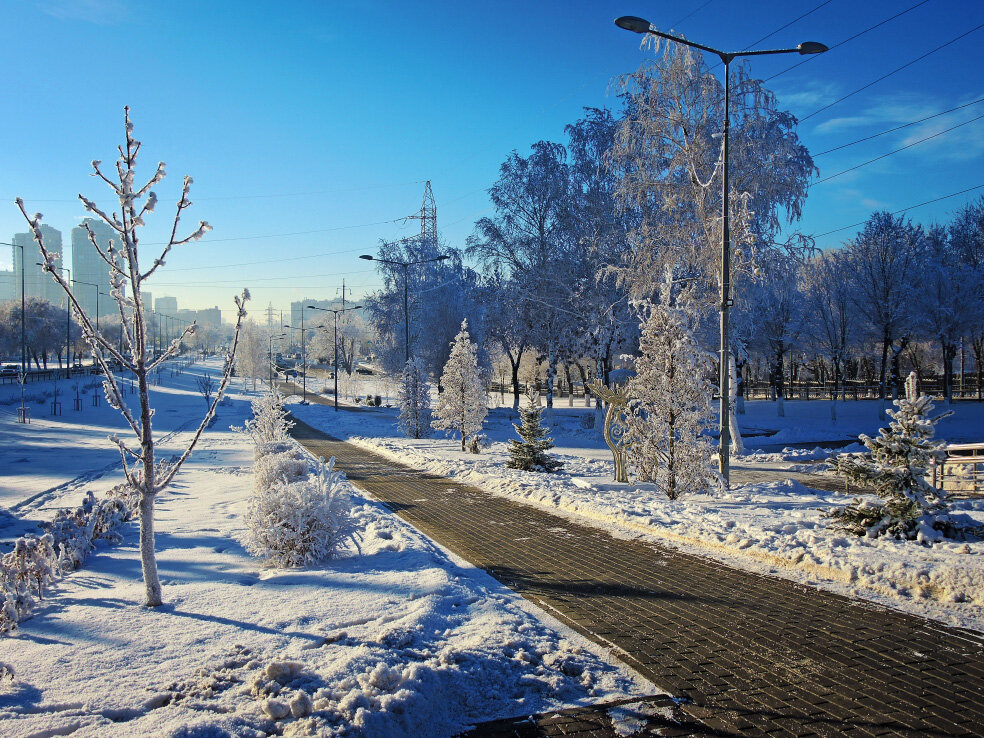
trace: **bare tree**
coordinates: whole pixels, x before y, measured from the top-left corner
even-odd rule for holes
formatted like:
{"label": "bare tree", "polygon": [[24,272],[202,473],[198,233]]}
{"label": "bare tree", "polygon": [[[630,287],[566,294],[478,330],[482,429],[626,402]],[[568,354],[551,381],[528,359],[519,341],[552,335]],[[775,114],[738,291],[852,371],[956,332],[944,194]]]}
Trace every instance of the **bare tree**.
{"label": "bare tree", "polygon": [[[157,494],[166,489],[191,453],[205,428],[211,420],[228,383],[249,293],[245,290],[235,298],[237,318],[230,354],[217,391],[195,433],[181,455],[174,460],[158,461],[151,421],[153,414],[149,390],[151,373],[178,352],[181,340],[195,332],[196,324],[187,327],[160,356],[154,359],[152,341],[146,321],[146,308],[142,303],[143,283],[165,264],[165,259],[172,248],[200,239],[211,228],[205,220],[188,236],[181,238],[177,235],[181,213],[192,204],[188,197],[193,178],[185,176],[168,240],[150,268],[142,271],[139,262],[139,229],[145,225],[144,217],[154,210],[158,198],[152,188],[166,177],[165,163],[160,162],[151,178],[140,189],[135,186],[135,166],[141,143],[134,138],[128,106],[125,110],[125,143],[118,148],[120,156],[116,163],[116,179],[110,179],[101,171],[99,159],[92,162],[94,174],[112,189],[120,204],[119,212],[106,213],[93,201],[80,194],[79,198],[85,208],[105,221],[117,235],[103,248],[94,233],[87,227],[89,241],[105,263],[110,275],[111,293],[117,305],[123,329],[122,349],[99,332],[63,277],[56,261],[58,256],[47,248],[41,228],[42,214],[29,215],[21,198],[17,198],[17,204],[32,230],[44,262],[43,267],[66,293],[81,324],[83,335],[104,375],[103,386],[109,403],[121,413],[136,440],[136,445],[129,444],[114,434],[111,439],[119,449],[127,482],[139,495],[140,551],[147,606],[154,607],[162,604],[161,586],[158,575],[154,543],[154,505]],[[120,381],[112,369],[116,365],[134,374],[138,388],[136,411],[125,402]]]}
{"label": "bare tree", "polygon": [[207,408],[211,408],[212,398],[216,388],[216,383],[214,377],[210,374],[206,372],[196,378],[196,386],[198,390],[203,397]]}

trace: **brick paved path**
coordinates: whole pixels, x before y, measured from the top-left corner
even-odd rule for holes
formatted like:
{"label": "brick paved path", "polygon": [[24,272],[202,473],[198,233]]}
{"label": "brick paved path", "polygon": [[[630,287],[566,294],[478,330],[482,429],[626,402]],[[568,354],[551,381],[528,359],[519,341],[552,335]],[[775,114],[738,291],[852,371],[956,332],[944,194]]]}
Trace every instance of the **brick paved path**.
{"label": "brick paved path", "polygon": [[[396,464],[297,422],[293,435],[316,455],[332,456],[353,482],[421,530],[593,640],[612,647],[617,655],[660,687],[687,701],[682,709],[709,728],[736,735],[984,735],[984,637],[772,578],[735,570],[715,562],[651,544],[612,538],[606,532],[439,477]],[[526,732],[510,729],[495,735],[612,735],[583,729]]]}

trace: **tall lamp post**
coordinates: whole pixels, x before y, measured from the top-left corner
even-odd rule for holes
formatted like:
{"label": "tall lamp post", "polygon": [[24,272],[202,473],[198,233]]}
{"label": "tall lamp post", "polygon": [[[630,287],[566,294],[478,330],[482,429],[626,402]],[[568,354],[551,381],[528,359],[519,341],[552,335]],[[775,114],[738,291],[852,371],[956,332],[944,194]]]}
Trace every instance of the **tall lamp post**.
{"label": "tall lamp post", "polygon": [[729,323],[730,307],[734,304],[731,295],[731,272],[729,188],[730,73],[730,63],[737,57],[797,53],[802,55],[817,54],[827,51],[828,47],[822,43],[809,41],[801,43],[795,48],[784,49],[726,52],[660,31],[647,20],[631,16],[624,16],[616,19],[615,24],[619,27],[636,33],[653,35],[713,54],[719,57],[725,67],[724,84],[724,115],[722,164],[722,209],[721,280],[719,386],[720,403],[719,468],[726,487],[730,484],[730,366]]}
{"label": "tall lamp post", "polygon": [[75,279],[71,281],[74,284],[83,284],[94,287],[96,292],[96,299],[95,303],[96,309],[96,333],[100,333],[99,324],[99,297],[100,293],[98,284],[94,283],[90,283],[82,280]]}
{"label": "tall lamp post", "polygon": [[305,340],[304,333],[312,329],[303,327],[303,307],[301,308],[302,324],[300,328],[296,328],[292,326],[284,324],[282,327],[289,328],[292,330],[300,330],[301,334],[302,364],[302,403],[306,405],[306,361]]}
{"label": "tall lamp post", "polygon": [[25,260],[25,253],[23,244],[10,244],[13,246],[21,249],[21,359],[21,403],[20,422],[27,423],[26,409],[25,390],[27,366],[26,359],[26,321],[25,271],[26,267]]}
{"label": "tall lamp post", "polygon": [[368,255],[360,255],[359,258],[364,260],[381,262],[403,268],[404,286],[403,307],[404,311],[405,327],[405,363],[409,361],[410,355],[408,300],[408,270],[410,266],[418,265],[433,262],[439,262],[450,258],[449,255],[442,255],[428,259],[406,262],[375,257]]}
{"label": "tall lamp post", "polygon": [[334,358],[333,363],[334,385],[334,408],[337,413],[338,407],[338,369],[337,332],[338,314],[346,312],[361,309],[361,305],[354,306],[340,309],[327,309],[311,305],[307,308],[333,313],[334,317],[334,333],[333,344]]}
{"label": "tall lamp post", "polygon": [[272,391],[273,387],[273,364],[272,347],[272,343],[274,339],[278,339],[286,337],[287,333],[283,333],[276,336],[269,336],[269,356],[270,360],[269,367],[269,383]]}
{"label": "tall lamp post", "polygon": [[[66,308],[66,352],[65,356],[66,372],[66,378],[70,378],[71,374],[70,355],[70,334],[71,312],[71,302],[67,293],[65,298]],[[68,267],[63,269],[68,275],[68,282],[71,283],[71,271]],[[41,262],[36,262],[36,265],[43,266]]]}

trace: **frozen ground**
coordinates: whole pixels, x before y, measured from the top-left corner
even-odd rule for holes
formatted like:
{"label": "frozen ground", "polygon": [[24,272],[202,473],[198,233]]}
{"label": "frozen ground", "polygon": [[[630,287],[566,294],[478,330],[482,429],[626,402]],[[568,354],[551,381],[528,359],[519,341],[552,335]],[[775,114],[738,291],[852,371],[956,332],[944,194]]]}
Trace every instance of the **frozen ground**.
{"label": "frozen ground", "polygon": [[[515,436],[511,423],[517,419],[509,408],[493,409],[484,429],[493,444],[479,456],[460,452],[459,442],[439,436],[418,440],[404,439],[395,428],[396,408],[370,409],[363,413],[335,413],[330,407],[292,405],[292,411],[300,418],[335,435],[421,469],[467,481],[490,492],[540,506],[610,530],[613,534],[668,543],[748,570],[780,576],[968,628],[984,631],[984,542],[944,542],[929,548],[906,541],[858,539],[827,527],[822,512],[848,502],[844,495],[811,488],[794,479],[734,485],[728,492],[669,501],[645,485],[613,483],[611,455],[595,431],[583,428],[582,417],[589,412],[578,399],[572,409],[564,399],[554,410],[555,452],[566,465],[560,473],[548,475],[505,468],[507,440]],[[745,430],[775,435],[746,438],[750,453],[736,460],[734,477],[758,480],[791,474],[799,479],[811,479],[801,473],[830,452],[813,448],[811,442],[854,439],[859,432],[876,433],[880,423],[877,402],[839,402],[837,423],[831,422],[828,402],[785,402],[786,418],[778,418],[774,402],[750,402],[740,422]],[[956,441],[983,440],[984,405],[960,402],[952,417],[940,422],[940,437]],[[954,508],[984,522],[984,500],[954,502]]]}
{"label": "frozen ground", "polygon": [[[0,662],[14,674],[0,677],[0,722],[3,736],[154,736],[304,734],[385,736],[445,736],[482,720],[653,693],[652,685],[610,660],[603,651],[537,610],[465,561],[460,561],[374,503],[356,496],[357,514],[363,527],[362,551],[317,569],[283,571],[265,568],[237,543],[250,484],[251,449],[244,438],[227,430],[245,419],[249,396],[234,392],[172,489],[157,502],[157,546],[166,605],[154,611],[143,608],[135,523],[120,546],[97,549],[83,568],[60,581],[35,614],[11,636],[0,639]],[[38,411],[31,427],[18,426],[9,412],[0,416],[2,503],[35,520],[49,518],[57,507],[78,504],[85,490],[104,491],[118,481],[105,435],[120,425],[105,406],[48,420]],[[201,412],[205,403],[193,388],[198,365],[175,377],[166,372],[156,399],[158,432],[176,431],[173,448],[186,437],[191,411]],[[29,525],[6,517],[0,538],[8,538]],[[12,468],[5,459],[24,459]]]}

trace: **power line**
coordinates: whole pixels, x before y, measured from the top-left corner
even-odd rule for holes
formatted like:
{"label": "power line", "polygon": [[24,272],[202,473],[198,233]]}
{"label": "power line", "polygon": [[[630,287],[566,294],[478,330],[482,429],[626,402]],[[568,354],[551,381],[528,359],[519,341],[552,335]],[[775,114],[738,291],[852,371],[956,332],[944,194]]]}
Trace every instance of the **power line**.
{"label": "power line", "polygon": [[799,119],[800,123],[830,108],[887,78],[920,61],[978,30],[984,27],[984,22],[933,49],[885,74],[855,90]]}
{"label": "power line", "polygon": [[823,2],[789,22],[759,39],[746,47],[744,50],[746,51],[771,37],[777,33],[787,28],[802,19],[810,15],[828,4],[833,0],[825,0]]}
{"label": "power line", "polygon": [[[879,22],[874,25],[855,34],[834,45],[829,47],[828,51],[833,50],[887,23],[929,2],[929,0],[920,0],[920,1],[906,9]],[[768,82],[777,77],[788,72],[797,67],[810,61],[817,59],[820,55],[808,55],[804,59],[773,75],[763,80],[763,83]]]}
{"label": "power line", "polygon": [[857,169],[913,147],[924,142],[938,137],[959,128],[984,118],[984,113],[974,118],[906,145],[887,153],[874,158],[816,181],[808,185],[811,187],[830,180]]}
{"label": "power line", "polygon": [[984,102],[984,96],[974,101],[948,109],[920,119],[899,125],[895,127],[840,145],[816,154],[812,155],[814,159],[820,156],[855,145],[910,126],[915,125],[952,112]]}
{"label": "power line", "polygon": [[707,0],[705,2],[679,20],[671,24],[670,28],[675,28],[681,23],[687,20],[711,3],[714,0]]}
{"label": "power line", "polygon": [[[891,213],[893,215],[901,213],[950,198],[979,189],[984,188],[984,183],[976,186],[971,187],[946,195],[902,208]],[[835,229],[819,234],[814,235],[814,238],[819,238],[856,227],[864,224],[868,221],[861,221],[856,223]]]}

